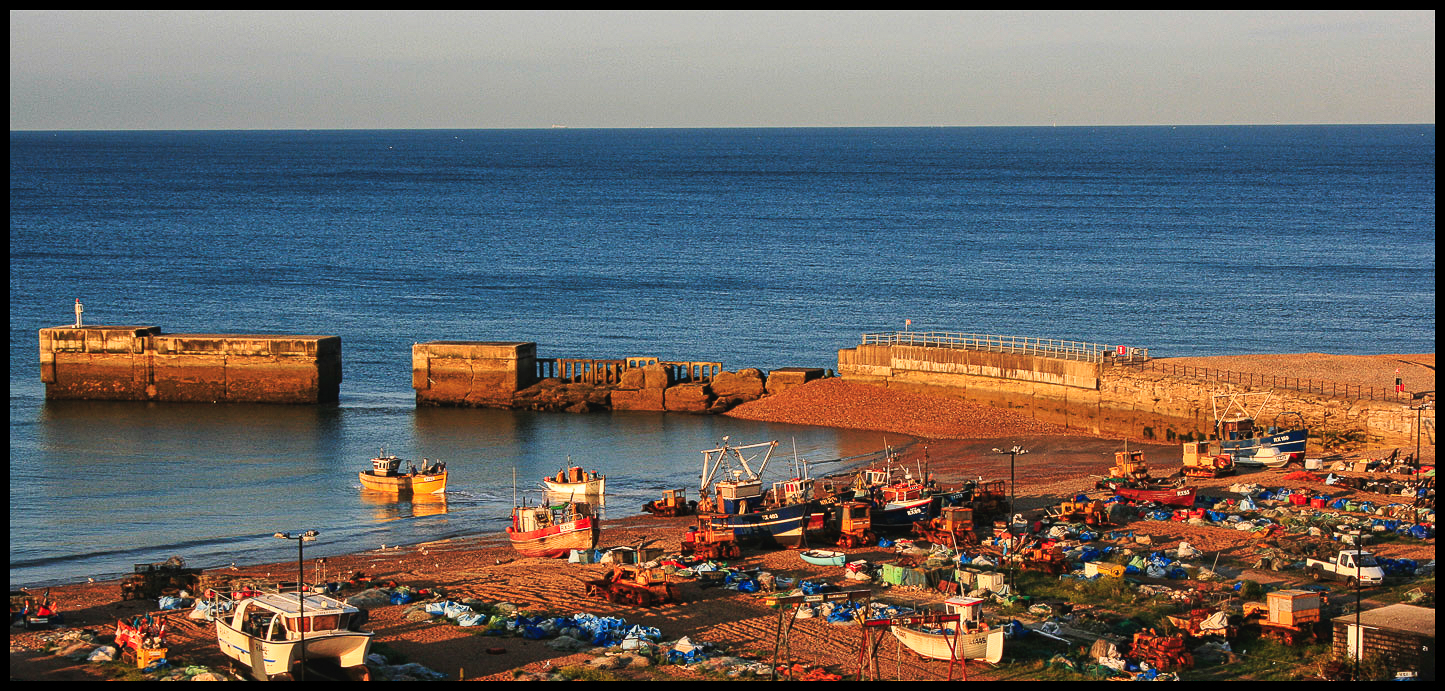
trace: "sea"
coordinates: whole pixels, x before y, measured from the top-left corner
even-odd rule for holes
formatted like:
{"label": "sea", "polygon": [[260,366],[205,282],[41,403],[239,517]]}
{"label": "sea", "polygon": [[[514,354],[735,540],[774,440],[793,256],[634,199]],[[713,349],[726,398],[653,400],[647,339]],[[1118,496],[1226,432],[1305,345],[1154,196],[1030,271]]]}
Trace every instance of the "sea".
{"label": "sea", "polygon": [[[1435,126],[1431,125],[1107,127],[10,132],[10,581],[13,588],[115,576],[176,555],[199,568],[289,560],[293,543],[272,534],[318,530],[307,557],[501,532],[514,503],[537,501],[540,478],[572,462],[609,475],[606,516],[631,516],[665,488],[685,488],[695,499],[703,448],[778,439],[772,467],[787,471],[800,457],[839,471],[866,453],[902,441],[874,433],[665,413],[549,413],[415,407],[409,347],[430,340],[532,341],[539,356],[717,361],[725,368],[836,367],[837,353],[867,334],[910,330],[1026,336],[1144,347],[1158,357],[1258,353],[1414,353],[1435,351]],[[344,376],[338,405],[290,406],[45,401],[38,365],[38,329],[72,324],[78,298],[87,324],[154,325],[169,333],[264,333],[340,335]],[[382,449],[404,457],[445,460],[453,477],[443,500],[385,501],[362,494],[356,475]]]}

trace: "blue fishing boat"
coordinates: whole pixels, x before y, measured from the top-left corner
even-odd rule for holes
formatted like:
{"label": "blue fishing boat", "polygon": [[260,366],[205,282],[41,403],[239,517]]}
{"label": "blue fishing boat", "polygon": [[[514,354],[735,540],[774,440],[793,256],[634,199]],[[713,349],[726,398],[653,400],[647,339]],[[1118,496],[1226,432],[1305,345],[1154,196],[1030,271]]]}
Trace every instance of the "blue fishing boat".
{"label": "blue fishing boat", "polygon": [[[1265,392],[1260,394],[1218,394],[1214,396],[1215,414],[1215,441],[1218,445],[1218,453],[1228,455],[1239,465],[1260,465],[1270,467],[1281,467],[1293,461],[1304,462],[1309,432],[1298,412],[1280,412],[1268,428],[1257,427],[1258,414],[1268,403],[1273,393]],[[1261,395],[1265,397],[1253,411],[1248,410],[1250,399]],[[1221,411],[1219,399],[1227,399]]]}
{"label": "blue fishing boat", "polygon": [[[792,479],[773,483],[772,488],[765,492],[762,477],[778,441],[732,447],[725,436],[721,446],[703,451],[704,459],[698,514],[707,516],[716,525],[731,527],[739,540],[770,547],[796,547],[802,543],[813,513],[809,504],[813,483],[803,467]],[[743,454],[751,449],[768,449],[757,469],[753,469],[754,458],[750,459]]]}

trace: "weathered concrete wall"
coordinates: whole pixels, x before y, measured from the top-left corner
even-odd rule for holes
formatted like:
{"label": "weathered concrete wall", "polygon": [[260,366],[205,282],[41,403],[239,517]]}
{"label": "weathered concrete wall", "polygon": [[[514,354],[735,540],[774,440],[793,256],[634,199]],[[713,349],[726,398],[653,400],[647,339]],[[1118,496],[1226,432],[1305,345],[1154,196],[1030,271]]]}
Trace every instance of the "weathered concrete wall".
{"label": "weathered concrete wall", "polygon": [[199,334],[162,334],[158,326],[94,326],[90,327],[57,327],[40,330],[41,375],[48,399],[163,401],[188,402],[254,402],[304,404],[337,401],[342,378],[340,337],[331,336]]}
{"label": "weathered concrete wall", "polygon": [[[843,378],[938,395],[951,396],[1006,409],[1092,435],[1123,436],[1170,441],[1204,439],[1212,431],[1215,412],[1212,401],[1214,393],[1249,392],[1250,388],[1233,384],[1221,389],[1218,383],[1123,366],[1111,366],[1020,355],[892,345],[863,345],[839,351],[839,373]],[[1434,410],[1418,412],[1398,403],[1338,399],[1281,389],[1260,416],[1260,424],[1269,425],[1280,412],[1298,412],[1315,437],[1351,435],[1366,445],[1396,446],[1413,451],[1418,423],[1421,445],[1434,447]]]}
{"label": "weathered concrete wall", "polygon": [[536,343],[521,342],[435,341],[415,344],[412,353],[413,383],[417,405],[480,407],[509,407],[517,392],[536,382]]}

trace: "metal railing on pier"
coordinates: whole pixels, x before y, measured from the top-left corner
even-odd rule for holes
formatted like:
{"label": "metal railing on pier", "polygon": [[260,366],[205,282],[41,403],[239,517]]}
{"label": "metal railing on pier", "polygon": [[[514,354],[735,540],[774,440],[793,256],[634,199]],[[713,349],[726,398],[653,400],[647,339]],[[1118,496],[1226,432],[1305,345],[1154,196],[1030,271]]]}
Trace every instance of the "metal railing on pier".
{"label": "metal railing on pier", "polygon": [[1326,380],[1262,374],[1192,366],[1155,360],[1147,363],[1147,369],[1173,376],[1201,379],[1255,388],[1285,389],[1334,398],[1354,400],[1388,401],[1406,403],[1412,403],[1415,399],[1415,393],[1383,387],[1377,387]]}
{"label": "metal railing on pier", "polygon": [[930,331],[926,332],[902,331],[898,332],[862,334],[863,345],[905,345],[1033,355],[1042,357],[1089,362],[1118,363],[1144,362],[1149,359],[1148,349],[1144,348],[1066,340],[1001,335]]}

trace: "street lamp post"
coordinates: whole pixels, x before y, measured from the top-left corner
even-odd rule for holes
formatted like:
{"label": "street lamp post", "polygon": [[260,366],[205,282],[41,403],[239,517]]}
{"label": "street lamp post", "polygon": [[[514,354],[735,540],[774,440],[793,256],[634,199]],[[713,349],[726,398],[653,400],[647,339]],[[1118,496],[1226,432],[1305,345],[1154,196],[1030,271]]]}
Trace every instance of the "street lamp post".
{"label": "street lamp post", "polygon": [[1014,529],[1014,520],[1016,499],[1015,461],[1017,456],[1030,453],[1017,444],[1007,450],[993,449],[995,453],[1001,454],[1006,453],[1010,455],[1010,499],[1007,520],[1010,556],[1010,589],[1016,597],[1015,563],[1017,556],[1015,552],[1016,544]]}
{"label": "street lamp post", "polygon": [[307,626],[304,611],[305,588],[304,569],[304,542],[315,540],[320,533],[313,529],[293,536],[290,532],[276,532],[273,537],[280,539],[296,540],[298,547],[298,580],[296,590],[298,597],[298,625],[300,637],[299,644],[301,655],[301,666],[298,678],[304,682],[306,662],[305,634]]}

